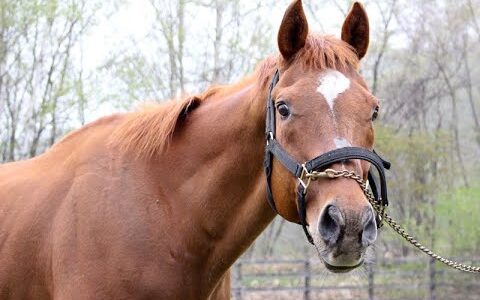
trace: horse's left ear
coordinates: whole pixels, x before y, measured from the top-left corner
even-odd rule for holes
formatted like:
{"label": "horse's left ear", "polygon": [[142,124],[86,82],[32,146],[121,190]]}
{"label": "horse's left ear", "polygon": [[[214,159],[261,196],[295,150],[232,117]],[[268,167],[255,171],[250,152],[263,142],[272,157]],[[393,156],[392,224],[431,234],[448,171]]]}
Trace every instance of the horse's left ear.
{"label": "horse's left ear", "polygon": [[363,7],[359,2],[355,2],[352,7],[342,27],[342,32],[341,36],[342,40],[348,43],[355,49],[359,59],[363,58],[368,50],[369,42],[369,23],[367,14]]}

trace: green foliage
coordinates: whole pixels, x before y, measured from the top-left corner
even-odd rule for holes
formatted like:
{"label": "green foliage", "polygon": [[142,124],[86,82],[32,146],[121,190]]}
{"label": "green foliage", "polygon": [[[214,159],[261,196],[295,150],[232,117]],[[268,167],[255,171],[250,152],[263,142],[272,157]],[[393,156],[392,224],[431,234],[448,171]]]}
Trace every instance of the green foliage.
{"label": "green foliage", "polygon": [[[480,222],[477,216],[480,209],[480,184],[470,188],[456,187],[455,180],[458,175],[449,155],[450,136],[444,132],[437,132],[436,134],[396,132],[386,127],[378,127],[377,132],[377,148],[387,158],[391,160],[393,166],[389,178],[389,194],[391,205],[388,211],[397,219],[406,226],[408,230],[428,246],[432,247],[446,255],[464,255],[469,252],[478,254],[478,246],[480,242]],[[390,240],[405,244],[399,237],[392,233],[383,237]]]}
{"label": "green foliage", "polygon": [[[449,166],[448,148],[450,139],[448,134],[444,132],[438,132],[434,135],[422,132],[406,133],[401,131],[397,132],[388,127],[377,127],[376,148],[392,162],[392,167],[389,185],[394,195],[405,196],[409,194],[422,197],[425,196],[435,196],[445,188],[450,175],[446,172]],[[443,176],[436,176],[441,173]]]}
{"label": "green foliage", "polygon": [[464,187],[456,189],[450,193],[445,193],[439,198],[439,202],[436,208],[437,222],[436,235],[437,233],[439,241],[443,241],[441,246],[447,251],[450,250],[451,255],[466,255],[468,252],[474,255],[479,253],[480,237],[480,219],[478,215],[480,211],[480,183],[477,183],[475,186],[467,188]]}
{"label": "green foliage", "polygon": [[[388,174],[388,180],[390,205],[389,212],[412,233],[428,244],[435,244],[435,207],[440,196],[448,191],[453,176],[448,171],[450,166],[448,153],[449,135],[443,132],[437,132],[433,134],[421,132],[410,132],[396,131],[387,127],[378,127],[376,149],[392,162],[392,169]],[[400,241],[395,235],[387,235],[385,238]],[[404,252],[410,249],[404,248]]]}

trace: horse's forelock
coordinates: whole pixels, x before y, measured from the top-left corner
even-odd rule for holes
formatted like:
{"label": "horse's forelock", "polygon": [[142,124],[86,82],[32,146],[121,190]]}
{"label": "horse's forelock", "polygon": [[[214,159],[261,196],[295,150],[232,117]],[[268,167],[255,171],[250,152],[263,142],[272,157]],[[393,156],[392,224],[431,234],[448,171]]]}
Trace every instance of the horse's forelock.
{"label": "horse's forelock", "polygon": [[305,70],[311,70],[320,71],[328,69],[343,70],[358,69],[359,65],[359,59],[352,46],[345,42],[333,36],[324,36],[312,33],[308,35],[305,46],[293,57],[291,61],[287,62],[283,62],[280,55],[271,56],[261,62],[257,70],[257,76],[263,88],[268,85],[277,67],[287,67],[292,64],[301,64]]}
{"label": "horse's forelock", "polygon": [[359,65],[359,59],[353,48],[347,43],[333,36],[324,36],[317,34],[310,34],[307,38],[305,46],[297,54],[295,58],[295,63],[300,63],[307,69],[321,70],[328,69],[351,69],[349,68],[357,69]]}

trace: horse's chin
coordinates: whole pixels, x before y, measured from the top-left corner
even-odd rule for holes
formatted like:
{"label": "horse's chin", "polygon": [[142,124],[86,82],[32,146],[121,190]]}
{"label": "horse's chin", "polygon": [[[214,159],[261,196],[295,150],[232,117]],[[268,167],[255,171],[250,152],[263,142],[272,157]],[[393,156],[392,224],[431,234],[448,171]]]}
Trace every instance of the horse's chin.
{"label": "horse's chin", "polygon": [[334,255],[334,253],[338,253],[338,249],[329,247],[323,242],[318,234],[313,234],[314,245],[317,251],[318,256],[321,261],[329,272],[338,274],[343,273],[347,273],[352,271],[362,266],[365,262],[370,263],[372,256],[373,248],[369,247],[363,248],[357,248],[355,252],[351,250],[352,246],[347,248],[350,252],[344,250],[341,255]]}
{"label": "horse's chin", "polygon": [[315,246],[318,252],[318,255],[325,267],[329,272],[338,274],[341,273],[347,273],[363,265],[365,261],[366,257],[366,253],[359,253],[356,255],[351,255],[358,258],[359,260],[351,258],[346,260],[341,258],[334,259],[330,250],[327,250],[324,244],[319,243],[315,243]]}
{"label": "horse's chin", "polygon": [[348,266],[334,265],[330,264],[323,259],[322,260],[327,270],[333,273],[337,273],[335,274],[342,273],[347,273],[363,265],[364,261],[362,260],[357,264],[352,266]]}

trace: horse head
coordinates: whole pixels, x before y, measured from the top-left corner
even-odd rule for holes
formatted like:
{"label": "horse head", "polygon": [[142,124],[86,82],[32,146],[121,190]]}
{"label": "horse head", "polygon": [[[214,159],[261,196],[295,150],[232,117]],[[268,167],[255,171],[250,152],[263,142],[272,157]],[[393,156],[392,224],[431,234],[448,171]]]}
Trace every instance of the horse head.
{"label": "horse head", "polygon": [[[367,14],[360,3],[354,3],[342,27],[341,39],[309,33],[309,26],[300,0],[296,0],[290,5],[285,14],[278,33],[278,46],[280,53],[277,64],[280,75],[271,90],[271,101],[275,110],[275,139],[291,157],[298,161],[307,161],[322,154],[345,147],[355,147],[372,150],[374,143],[373,122],[377,116],[379,107],[378,101],[372,94],[358,70],[360,61],[366,54],[369,42],[369,26]],[[324,178],[311,183],[305,200],[307,228],[320,257],[329,270],[336,272],[350,271],[363,263],[366,249],[374,243],[377,237],[377,225],[374,210],[356,181],[345,178],[333,180]],[[300,223],[298,203],[291,200],[297,197],[295,193],[299,181],[275,157],[272,162],[271,186],[276,208],[280,215],[290,221]],[[368,162],[357,159],[341,160],[328,166],[332,169],[352,171],[366,180],[370,166]]]}

